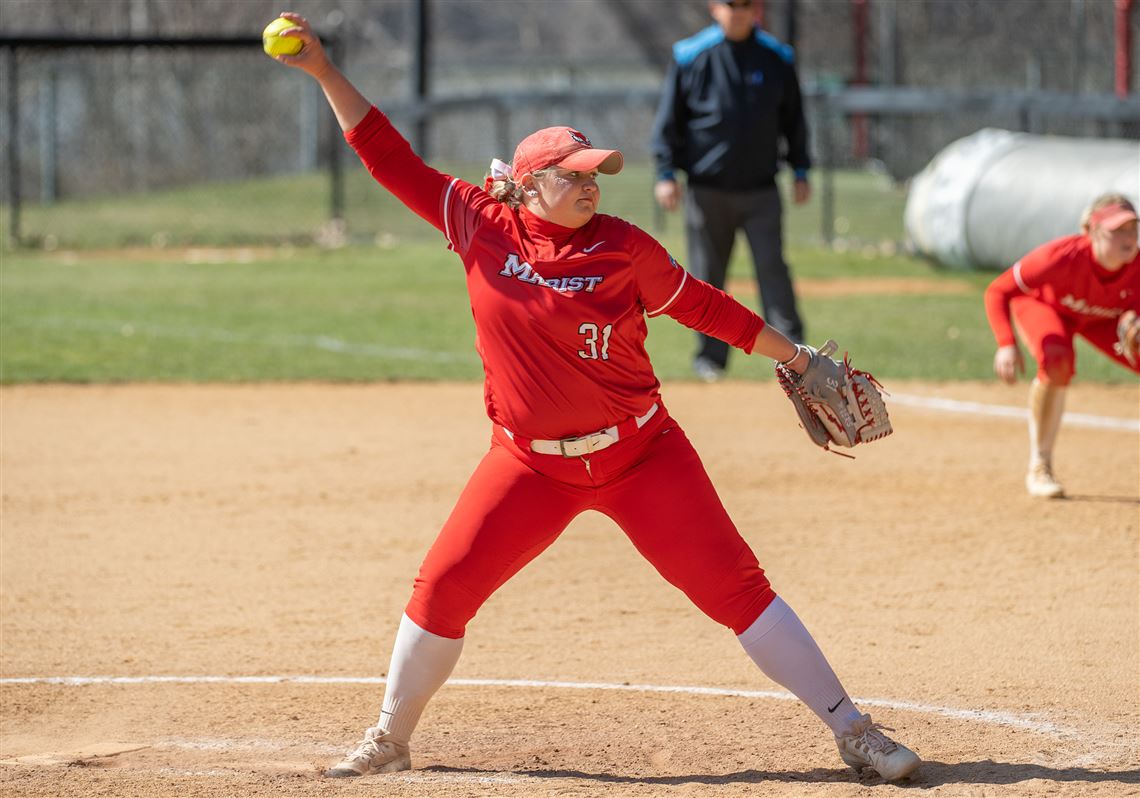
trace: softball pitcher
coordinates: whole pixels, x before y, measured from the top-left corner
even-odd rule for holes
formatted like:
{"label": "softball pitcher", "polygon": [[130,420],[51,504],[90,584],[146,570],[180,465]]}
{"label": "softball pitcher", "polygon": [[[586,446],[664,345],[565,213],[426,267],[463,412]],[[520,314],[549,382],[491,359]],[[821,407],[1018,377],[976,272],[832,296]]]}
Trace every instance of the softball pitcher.
{"label": "softball pitcher", "polygon": [[463,264],[485,376],[485,405],[493,427],[492,441],[423,562],[397,632],[379,721],[327,776],[358,776],[410,769],[409,741],[428,701],[448,678],[462,650],[466,625],[493,592],[555,541],[574,517],[591,508],[611,517],[655,568],[712,619],[732,629],[760,670],[802,699],[830,728],[847,765],[873,768],[887,780],[909,776],[921,762],[913,752],[885,736],[853,703],[797,615],[776,595],[752,552],[730,521],[690,442],[666,408],[645,349],[646,317],[667,314],[683,324],[804,371],[813,354],[766,326],[759,316],[707,284],[691,277],[653,238],[629,223],[599,213],[598,173],[617,174],[624,162],[620,151],[595,148],[587,136],[567,126],[542,129],[520,142],[510,165],[495,160],[484,186],[472,185],[427,167],[385,117],[330,63],[305,19],[286,13],[297,26],[284,34],[303,41],[301,54],[276,58],[318,80],[350,144],[376,180],[442,233]]}
{"label": "softball pitcher", "polygon": [[994,372],[1011,385],[1026,368],[1014,334],[1013,321],[1038,365],[1029,393],[1029,427],[1030,453],[1026,484],[1029,495],[1046,498],[1061,498],[1065,491],[1054,475],[1052,454],[1061,424],[1068,387],[1076,373],[1074,337],[1079,334],[1118,363],[1140,374],[1140,354],[1136,348],[1140,337],[1140,257],[1137,214],[1133,203],[1120,194],[1106,194],[1094,200],[1081,216],[1081,234],[1060,238],[1031,251],[991,283],[985,294],[986,313],[998,346],[994,359]]}

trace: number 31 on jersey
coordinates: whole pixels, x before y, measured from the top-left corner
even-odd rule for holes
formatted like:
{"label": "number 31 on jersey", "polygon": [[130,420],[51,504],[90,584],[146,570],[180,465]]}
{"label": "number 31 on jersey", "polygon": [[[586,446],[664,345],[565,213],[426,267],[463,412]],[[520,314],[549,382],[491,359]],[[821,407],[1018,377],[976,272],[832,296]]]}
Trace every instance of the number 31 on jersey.
{"label": "number 31 on jersey", "polygon": [[[581,359],[608,360],[608,353],[609,341],[613,325],[608,324],[600,328],[596,323],[584,322],[579,326],[578,331],[584,338],[584,348],[577,351]],[[600,333],[600,350],[599,347],[599,331]]]}

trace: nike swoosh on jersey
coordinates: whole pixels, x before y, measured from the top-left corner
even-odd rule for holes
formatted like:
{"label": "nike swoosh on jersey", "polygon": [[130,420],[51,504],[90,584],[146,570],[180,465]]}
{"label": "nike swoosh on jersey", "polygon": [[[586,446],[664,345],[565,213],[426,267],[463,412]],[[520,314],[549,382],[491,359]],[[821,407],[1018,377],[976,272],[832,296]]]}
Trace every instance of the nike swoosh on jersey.
{"label": "nike swoosh on jersey", "polygon": [[583,253],[588,254],[590,253],[598,247],[605,243],[605,240],[596,243],[582,250]]}

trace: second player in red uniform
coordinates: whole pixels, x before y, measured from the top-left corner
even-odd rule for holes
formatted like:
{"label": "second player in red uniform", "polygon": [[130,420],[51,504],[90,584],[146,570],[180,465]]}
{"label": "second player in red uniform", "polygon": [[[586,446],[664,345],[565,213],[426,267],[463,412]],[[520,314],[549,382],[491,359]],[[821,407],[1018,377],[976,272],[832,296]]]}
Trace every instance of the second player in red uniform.
{"label": "second player in red uniform", "polygon": [[1064,490],[1053,471],[1053,451],[1062,421],[1067,390],[1076,372],[1075,336],[1080,335],[1113,360],[1140,374],[1140,363],[1131,343],[1122,344],[1122,318],[1126,326],[1140,309],[1140,253],[1137,236],[1137,213],[1131,201],[1119,194],[1106,194],[1093,201],[1083,214],[1080,234],[1063,237],[1034,249],[992,282],[984,295],[987,316],[998,345],[994,358],[994,372],[1005,382],[1014,383],[1025,364],[1016,342],[1014,323],[1036,363],[1036,373],[1030,388],[1029,407],[1030,455],[1026,483],[1028,494],[1049,499],[1064,496]]}
{"label": "second player in red uniform", "polygon": [[621,170],[622,153],[595,148],[585,135],[568,127],[546,128],[520,142],[510,165],[495,161],[484,187],[430,169],[391,125],[328,60],[303,18],[288,14],[305,46],[300,55],[278,57],[317,79],[350,142],[374,178],[442,233],[463,264],[484,371],[486,411],[493,424],[492,441],[421,566],[395,640],[379,721],[328,776],[358,776],[410,768],[409,740],[428,701],[447,679],[462,652],[466,625],[493,592],[556,540],[572,519],[589,508],[610,516],[656,569],[709,617],[731,629],[760,670],[803,700],[831,730],[846,764],[874,768],[886,779],[905,778],[920,764],[917,755],[885,736],[853,703],[807,630],[773,589],[751,550],[727,515],[692,445],[664,405],[645,347],[647,317],[663,314],[743,349],[789,363],[797,372],[806,368],[809,355],[726,294],[690,276],[649,234],[617,218],[600,214],[597,175]]}

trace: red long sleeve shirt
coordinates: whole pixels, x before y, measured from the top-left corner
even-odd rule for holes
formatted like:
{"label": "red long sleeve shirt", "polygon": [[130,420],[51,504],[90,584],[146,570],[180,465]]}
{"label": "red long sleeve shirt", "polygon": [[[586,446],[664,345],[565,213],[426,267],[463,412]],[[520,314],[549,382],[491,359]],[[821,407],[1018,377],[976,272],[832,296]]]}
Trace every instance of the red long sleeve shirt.
{"label": "red long sleeve shirt", "polygon": [[728,295],[691,276],[649,234],[616,217],[597,214],[581,228],[566,228],[542,219],[523,209],[513,210],[476,186],[436,171],[422,161],[384,115],[375,108],[345,136],[374,178],[416,213],[442,232],[463,263],[476,331],[476,348],[484,365],[486,410],[491,420],[527,438],[555,439],[587,434],[644,414],[659,398],[659,385],[645,348],[647,316],[666,314],[687,326],[750,352],[765,321]]}
{"label": "red long sleeve shirt", "polygon": [[1004,346],[1016,343],[1011,321],[1010,302],[1017,296],[1030,296],[1054,307],[1062,317],[1072,320],[1079,327],[1098,319],[1114,320],[1127,309],[1140,310],[1140,255],[1114,273],[1105,269],[1093,257],[1091,241],[1084,235],[1072,235],[1049,242],[1033,250],[994,280],[984,293],[986,314],[998,345]]}

